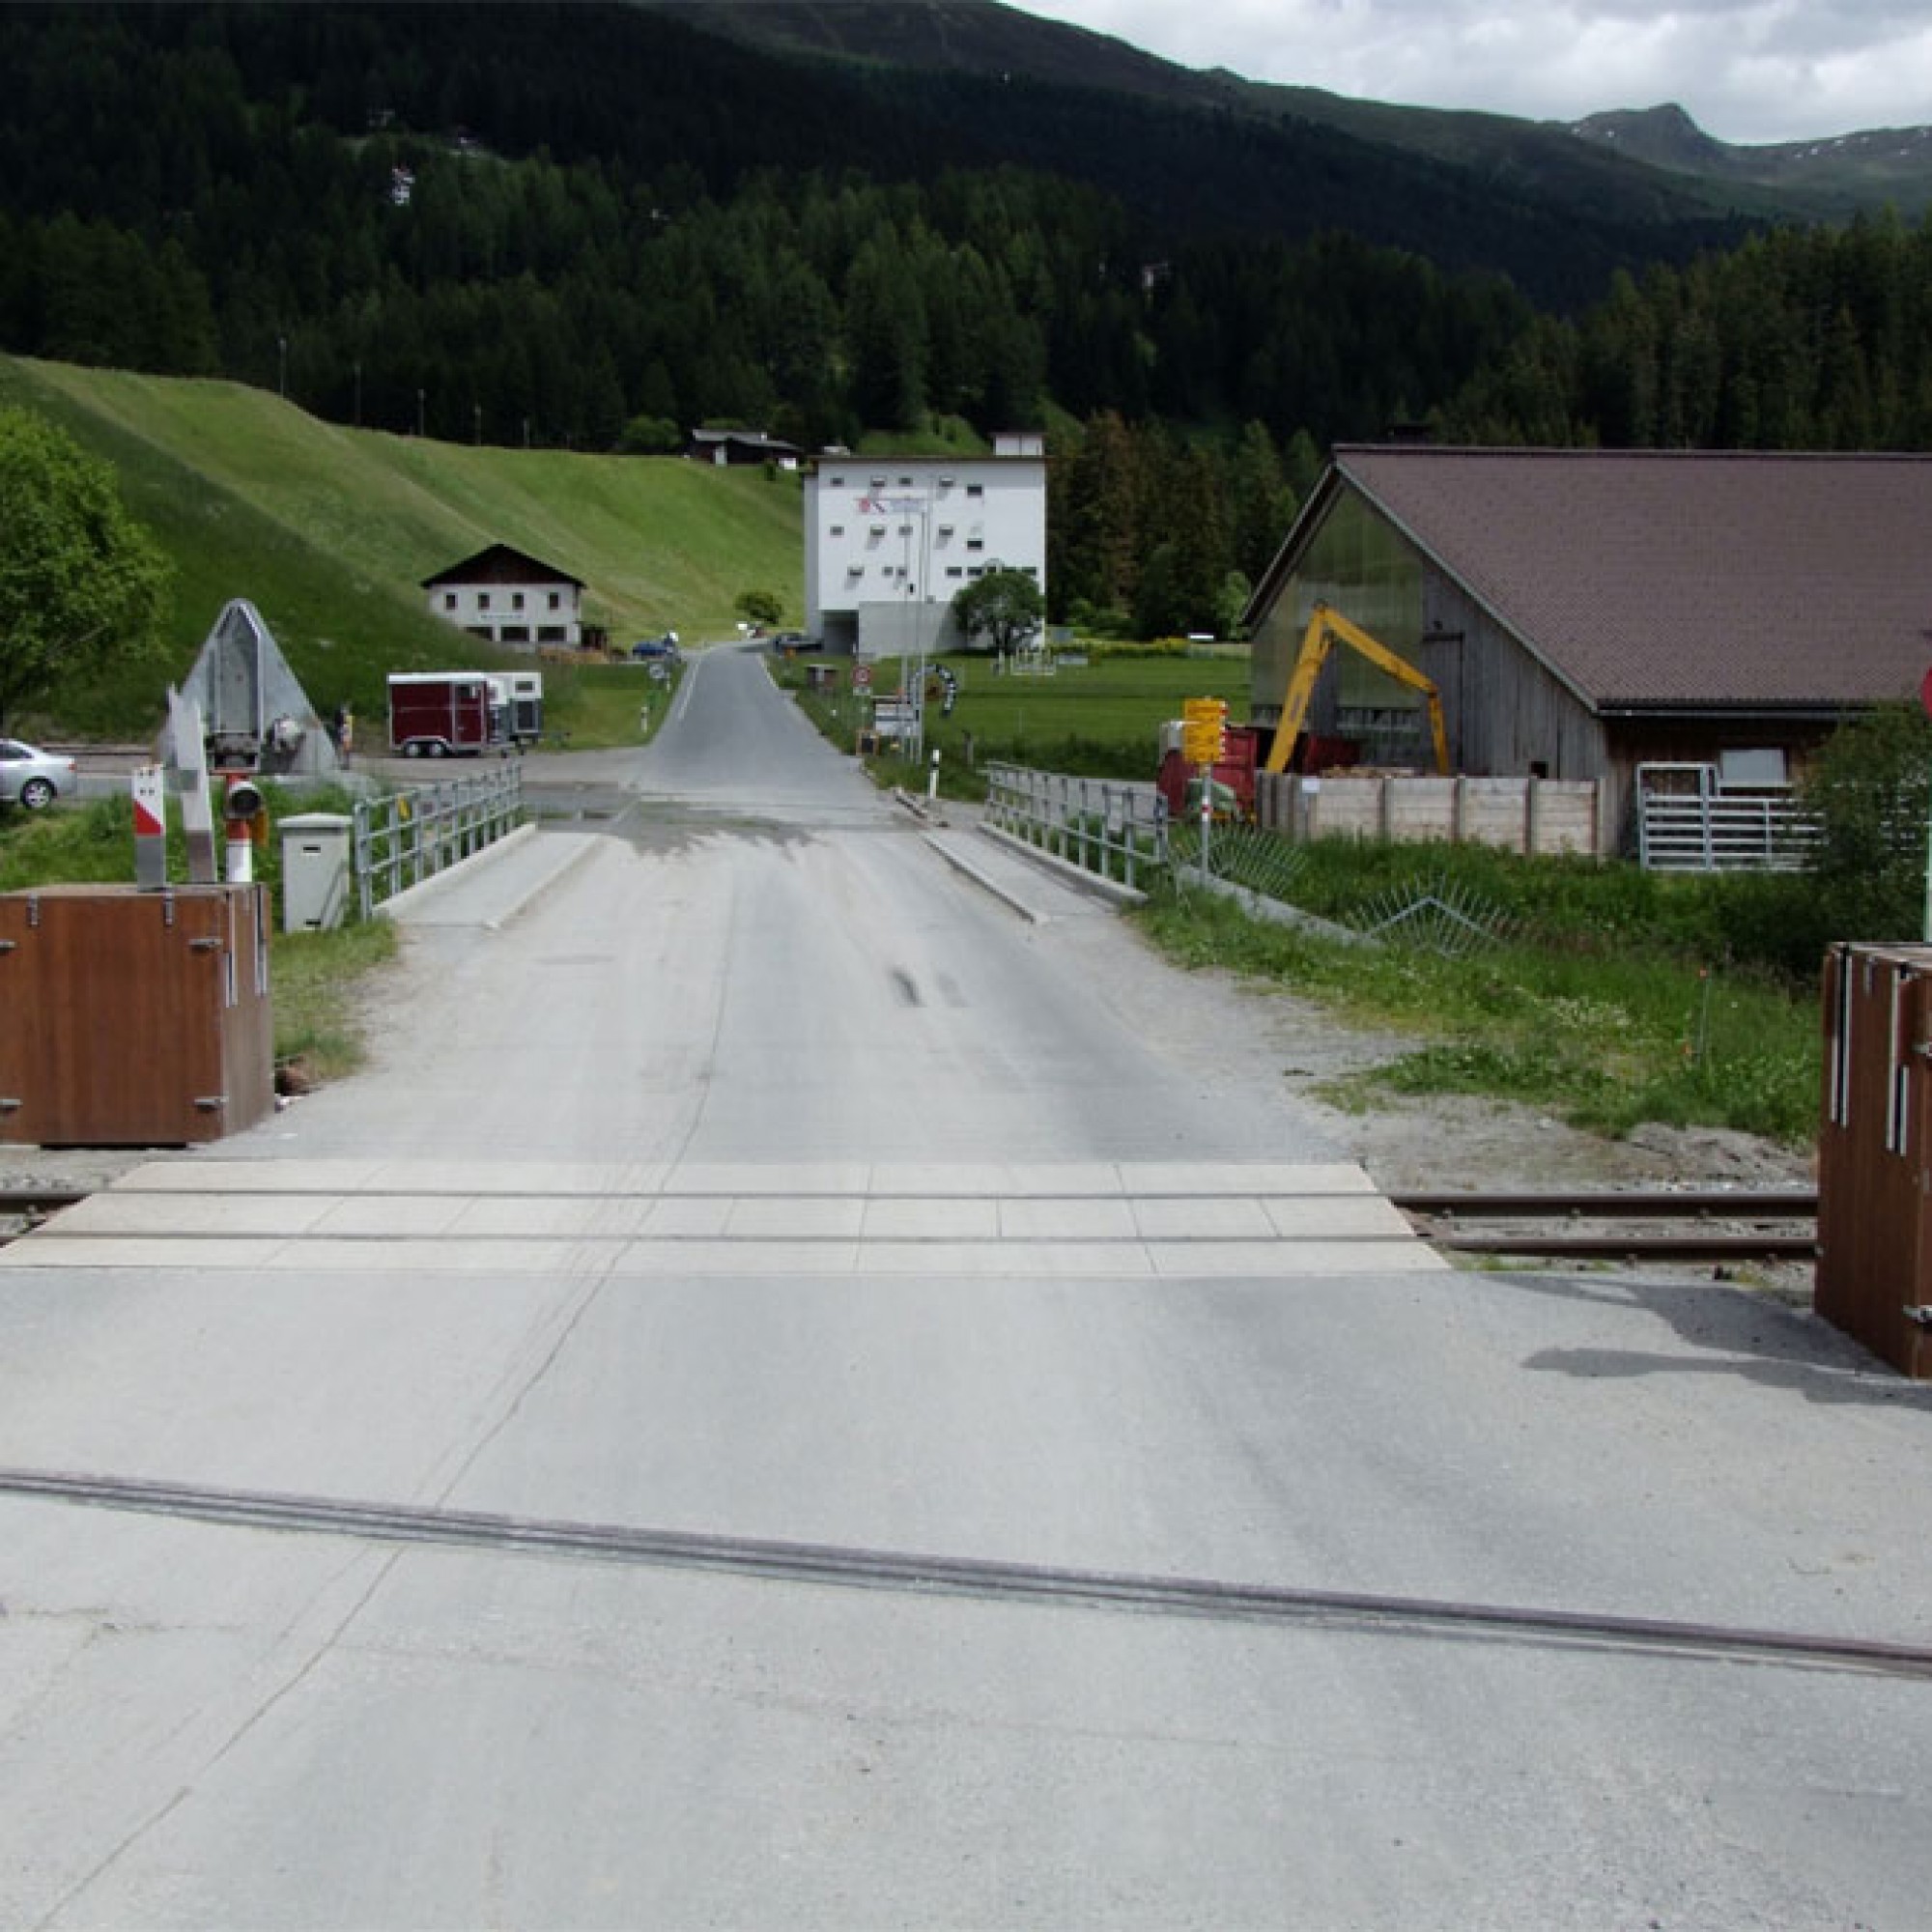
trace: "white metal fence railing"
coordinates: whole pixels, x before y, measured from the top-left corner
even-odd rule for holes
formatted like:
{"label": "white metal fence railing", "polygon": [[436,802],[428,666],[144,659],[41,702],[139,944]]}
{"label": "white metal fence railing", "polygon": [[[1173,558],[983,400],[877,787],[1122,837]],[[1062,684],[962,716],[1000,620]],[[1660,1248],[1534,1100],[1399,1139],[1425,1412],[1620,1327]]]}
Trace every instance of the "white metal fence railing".
{"label": "white metal fence railing", "polygon": [[517,763],[505,763],[485,774],[443,781],[379,798],[358,800],[354,808],[354,867],[361,916],[368,919],[376,907],[506,836],[523,818],[522,771]]}
{"label": "white metal fence railing", "polygon": [[1711,871],[1741,869],[1795,870],[1804,867],[1816,838],[1816,820],[1784,790],[1723,789],[1710,765],[1645,765],[1638,767],[1637,823],[1640,865],[1650,870]]}
{"label": "white metal fence railing", "polygon": [[1166,813],[1152,785],[1045,773],[995,762],[985,767],[988,784],[986,821],[997,828],[1108,879],[1135,889],[1148,869],[1165,865],[1168,857]]}

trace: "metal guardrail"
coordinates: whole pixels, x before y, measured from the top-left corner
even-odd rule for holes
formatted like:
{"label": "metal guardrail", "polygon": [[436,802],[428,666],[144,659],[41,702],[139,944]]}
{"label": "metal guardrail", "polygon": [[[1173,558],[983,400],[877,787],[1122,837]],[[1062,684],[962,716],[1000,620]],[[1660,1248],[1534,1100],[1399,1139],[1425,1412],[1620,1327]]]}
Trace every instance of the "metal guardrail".
{"label": "metal guardrail", "polygon": [[524,820],[522,767],[511,761],[486,774],[437,782],[380,798],[360,800],[355,806],[353,862],[361,917],[370,918],[374,908],[493,844]]}
{"label": "metal guardrail", "polygon": [[986,823],[1103,877],[1135,889],[1139,873],[1168,864],[1168,829],[1165,810],[1152,786],[1046,773],[993,762],[984,767],[988,783]]}

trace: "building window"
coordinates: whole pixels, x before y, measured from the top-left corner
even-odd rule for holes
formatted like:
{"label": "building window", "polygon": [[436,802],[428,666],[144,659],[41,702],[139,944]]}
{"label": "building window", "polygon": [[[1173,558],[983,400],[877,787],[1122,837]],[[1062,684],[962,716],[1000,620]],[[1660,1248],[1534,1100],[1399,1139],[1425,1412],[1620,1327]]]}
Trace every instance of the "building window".
{"label": "building window", "polygon": [[983,485],[973,483],[966,485],[966,494],[969,498],[982,497],[984,493]]}
{"label": "building window", "polygon": [[945,574],[950,579],[957,579],[963,576],[962,566],[952,565],[947,567]]}
{"label": "building window", "polygon": [[828,487],[836,489],[843,488],[845,479],[842,475],[833,475],[828,478]]}
{"label": "building window", "polygon": [[458,597],[455,591],[445,591],[443,598],[443,607],[446,611],[454,611],[458,606]]}
{"label": "building window", "polygon": [[844,526],[840,524],[836,524],[830,526],[829,535],[834,538],[838,538],[844,536]]}
{"label": "building window", "polygon": [[967,538],[966,546],[969,551],[976,552],[982,551],[984,547],[983,539],[977,536]]}
{"label": "building window", "polygon": [[492,600],[491,593],[487,591],[478,591],[477,596],[477,611],[486,611],[491,609]]}
{"label": "building window", "polygon": [[525,607],[525,593],[518,591],[512,593],[511,602],[513,611],[521,611]]}
{"label": "building window", "polygon": [[548,608],[553,611],[559,611],[561,604],[561,597],[559,592],[552,591],[548,597]]}

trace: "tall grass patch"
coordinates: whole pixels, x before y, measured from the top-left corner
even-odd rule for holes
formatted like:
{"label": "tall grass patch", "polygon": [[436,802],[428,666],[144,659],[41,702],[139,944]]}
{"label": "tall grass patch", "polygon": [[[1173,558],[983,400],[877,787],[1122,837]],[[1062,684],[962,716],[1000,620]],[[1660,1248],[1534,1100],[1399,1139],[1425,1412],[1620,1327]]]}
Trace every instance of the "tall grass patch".
{"label": "tall grass patch", "polygon": [[1180,963],[1220,965],[1305,995],[1352,1024],[1401,1035],[1414,1044],[1335,1090],[1337,1100],[1364,1103],[1378,1092],[1489,1094],[1541,1107],[1577,1125],[1621,1136],[1643,1122],[1725,1127],[1803,1146],[1815,1134],[1820,1074],[1815,978],[1794,976],[1731,943],[1733,881],[1656,877],[1630,866],[1524,859],[1469,847],[1388,846],[1324,841],[1304,848],[1288,892],[1294,904],[1343,925],[1359,925],[1406,895],[1438,894],[1484,912],[1490,939],[1455,955],[1395,938],[1356,944],[1251,919],[1230,900],[1191,890],[1179,872],[1142,916],[1154,938]]}

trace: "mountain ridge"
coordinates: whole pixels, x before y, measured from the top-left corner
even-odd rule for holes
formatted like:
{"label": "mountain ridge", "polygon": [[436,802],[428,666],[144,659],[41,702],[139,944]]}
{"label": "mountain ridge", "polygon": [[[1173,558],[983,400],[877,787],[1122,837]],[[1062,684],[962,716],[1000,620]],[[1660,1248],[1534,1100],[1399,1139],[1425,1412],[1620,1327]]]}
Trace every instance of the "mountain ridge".
{"label": "mountain ridge", "polygon": [[[1932,128],[1855,130],[1826,139],[1757,145],[1728,144],[1707,133],[1676,103],[1606,110],[1576,120],[1529,119],[1482,110],[1412,106],[1350,98],[1307,85],[1256,80],[1224,66],[1193,70],[1095,30],[1032,15],[1003,0],[759,0],[755,6],[707,0],[633,0],[706,32],[796,58],[814,58],[874,68],[1025,76],[1270,120],[1285,116],[1471,169],[1480,179],[1560,193],[1607,193],[1613,206],[1653,204],[1659,220],[1735,214],[1755,218],[1835,219],[1890,202],[1918,207],[1932,200]],[[1603,170],[1611,161],[1637,174]]]}

